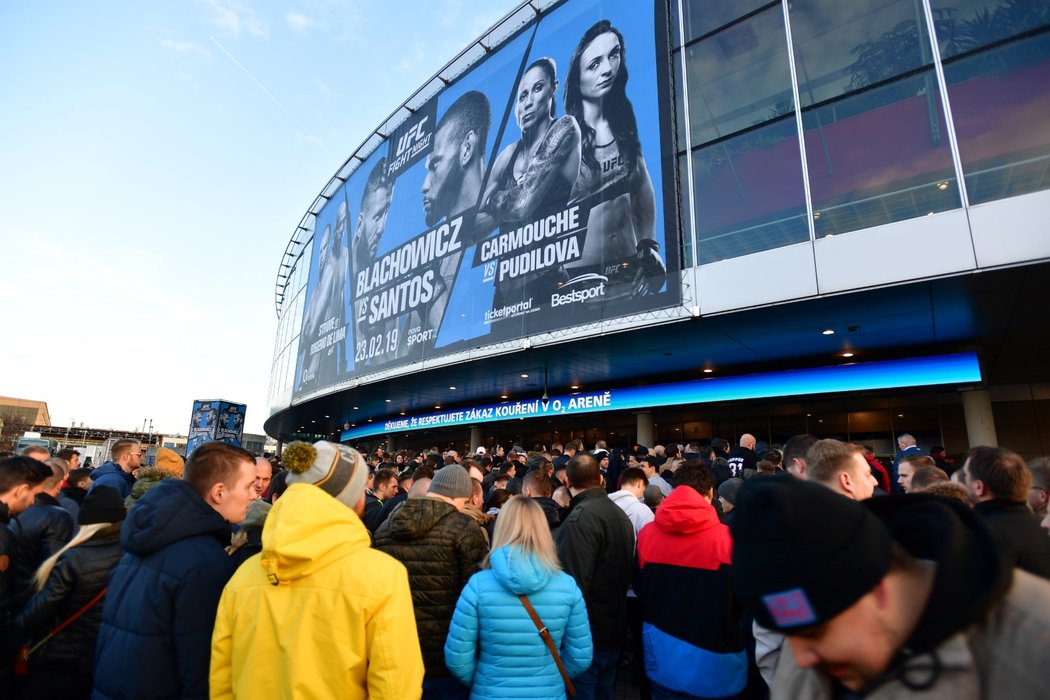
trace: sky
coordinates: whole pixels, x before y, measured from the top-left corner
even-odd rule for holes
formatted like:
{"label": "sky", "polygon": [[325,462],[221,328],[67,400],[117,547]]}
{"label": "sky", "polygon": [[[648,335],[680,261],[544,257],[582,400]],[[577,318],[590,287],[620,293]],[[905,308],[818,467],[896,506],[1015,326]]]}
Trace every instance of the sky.
{"label": "sky", "polygon": [[53,426],[80,425],[125,430],[149,428],[164,434],[187,433],[193,399],[223,399],[247,404],[246,432],[262,434],[277,319],[273,299],[275,276],[285,246],[307,208],[346,158],[405,99],[462,49],[520,3],[516,0],[394,0],[255,2],[231,0],[83,1],[0,2],[0,307],[0,395],[47,401]]}

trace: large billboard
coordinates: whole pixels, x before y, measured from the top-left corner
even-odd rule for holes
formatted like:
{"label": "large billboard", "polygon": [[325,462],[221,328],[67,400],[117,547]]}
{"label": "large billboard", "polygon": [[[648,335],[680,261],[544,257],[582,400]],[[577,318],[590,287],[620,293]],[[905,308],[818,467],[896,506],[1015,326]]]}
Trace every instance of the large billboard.
{"label": "large billboard", "polygon": [[661,2],[570,0],[531,23],[411,115],[351,176],[317,216],[293,395],[315,392],[349,378],[466,349],[680,304],[678,230],[674,193],[672,136],[660,105],[669,105],[667,33]]}
{"label": "large billboard", "polygon": [[240,446],[242,442],[246,405],[222,400],[194,400],[186,450],[187,455],[200,445],[212,441],[220,441]]}

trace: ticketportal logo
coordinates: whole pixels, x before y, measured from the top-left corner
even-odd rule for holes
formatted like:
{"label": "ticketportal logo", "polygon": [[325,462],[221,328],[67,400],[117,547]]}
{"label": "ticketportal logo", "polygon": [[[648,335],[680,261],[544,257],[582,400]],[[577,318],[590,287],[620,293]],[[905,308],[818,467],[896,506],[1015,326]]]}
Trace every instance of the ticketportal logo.
{"label": "ticketportal logo", "polygon": [[582,276],[572,279],[562,287],[563,290],[575,284],[592,283],[592,285],[560,293],[556,292],[551,295],[551,308],[555,307],[593,301],[604,297],[607,278],[601,275],[591,274]]}
{"label": "ticketportal logo", "polygon": [[484,315],[485,323],[490,324],[495,321],[505,319],[513,318],[533,311],[533,299],[530,297],[529,299],[512,305],[506,305],[502,307],[485,311]]}

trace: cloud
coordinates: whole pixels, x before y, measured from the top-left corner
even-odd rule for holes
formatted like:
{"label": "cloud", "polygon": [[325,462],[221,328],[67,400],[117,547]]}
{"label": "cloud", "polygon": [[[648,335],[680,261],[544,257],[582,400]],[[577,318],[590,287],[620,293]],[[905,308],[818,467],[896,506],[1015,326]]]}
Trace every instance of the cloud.
{"label": "cloud", "polygon": [[266,27],[251,8],[237,0],[203,0],[210,13],[210,22],[215,26],[225,30],[237,36],[241,34],[242,29],[248,31],[251,35],[260,37],[266,35]]}
{"label": "cloud", "polygon": [[310,17],[305,15],[290,12],[286,15],[285,19],[287,23],[293,30],[300,31],[304,31],[316,25],[316,21]]}
{"label": "cloud", "polygon": [[186,57],[204,60],[210,62],[214,59],[212,53],[204,47],[194,42],[177,41],[165,39],[160,42],[163,48],[173,52],[178,55]]}

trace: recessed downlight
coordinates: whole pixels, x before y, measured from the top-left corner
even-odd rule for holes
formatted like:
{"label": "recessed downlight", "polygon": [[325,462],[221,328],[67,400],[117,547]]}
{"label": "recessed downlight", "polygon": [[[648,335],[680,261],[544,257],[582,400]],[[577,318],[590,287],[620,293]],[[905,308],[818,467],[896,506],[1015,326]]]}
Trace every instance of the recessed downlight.
{"label": "recessed downlight", "polygon": [[853,354],[855,353],[847,351],[840,354],[844,358],[851,358],[855,355]]}
{"label": "recessed downlight", "polygon": [[836,332],[832,329],[827,329],[823,331],[822,330],[822,335],[828,336],[830,335],[834,335],[835,333]]}

